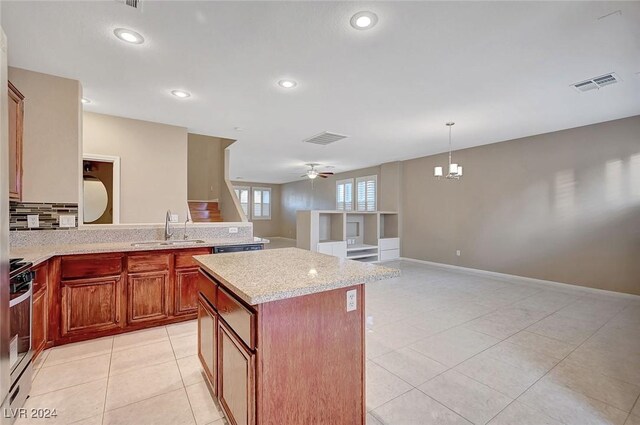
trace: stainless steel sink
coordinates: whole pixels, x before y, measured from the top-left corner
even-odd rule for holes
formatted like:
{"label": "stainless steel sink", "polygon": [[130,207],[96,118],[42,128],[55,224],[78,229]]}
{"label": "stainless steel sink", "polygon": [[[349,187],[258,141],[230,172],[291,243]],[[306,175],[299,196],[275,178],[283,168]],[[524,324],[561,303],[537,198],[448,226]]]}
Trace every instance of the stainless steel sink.
{"label": "stainless steel sink", "polygon": [[193,245],[207,243],[203,240],[192,240],[186,239],[188,240],[180,240],[158,241],[136,242],[131,244],[131,246],[136,247],[145,247],[166,246]]}
{"label": "stainless steel sink", "polygon": [[161,243],[161,245],[187,245],[202,244],[206,242],[203,240],[190,240],[186,239],[188,240],[182,240],[166,241]]}
{"label": "stainless steel sink", "polygon": [[150,246],[148,247],[154,246],[158,246],[162,245],[163,242],[161,241],[150,241],[148,242],[136,242],[131,244],[131,246],[136,247],[141,247]]}

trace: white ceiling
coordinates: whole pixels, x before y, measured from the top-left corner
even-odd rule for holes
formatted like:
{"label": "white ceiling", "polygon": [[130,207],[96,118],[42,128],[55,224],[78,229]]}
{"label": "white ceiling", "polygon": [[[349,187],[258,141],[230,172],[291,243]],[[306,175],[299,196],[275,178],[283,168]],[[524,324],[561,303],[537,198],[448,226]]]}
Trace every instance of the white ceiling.
{"label": "white ceiling", "polygon": [[[81,80],[85,95],[93,101],[86,110],[183,126],[194,132],[239,140],[232,147],[232,178],[279,183],[298,179],[308,161],[321,163],[342,171],[446,151],[447,145],[446,121],[457,121],[453,131],[454,148],[474,146],[640,114],[640,2],[152,2],[143,0],[143,11],[136,11],[114,0],[99,2],[2,2],[2,23],[9,40],[9,65]],[[595,92],[577,93],[569,84],[614,71],[624,82]],[[349,25],[350,16],[361,9],[377,12],[380,22],[370,31],[357,31]],[[300,141],[326,130],[351,136],[330,146],[308,145]],[[112,31],[119,26],[136,30],[147,38],[144,45],[128,45],[114,38]],[[300,83],[296,89],[284,90],[275,83],[286,76]],[[194,94],[187,100],[175,99],[168,91],[181,88]],[[623,13],[597,19],[618,9]]]}

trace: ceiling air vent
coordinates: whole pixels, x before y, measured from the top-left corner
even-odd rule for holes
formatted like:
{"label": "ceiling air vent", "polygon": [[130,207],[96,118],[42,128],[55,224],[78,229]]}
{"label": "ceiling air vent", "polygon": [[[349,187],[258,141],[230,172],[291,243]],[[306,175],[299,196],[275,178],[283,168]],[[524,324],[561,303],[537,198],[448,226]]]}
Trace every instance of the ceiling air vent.
{"label": "ceiling air vent", "polygon": [[333,143],[342,139],[346,138],[347,136],[329,132],[324,132],[310,138],[303,140],[303,142],[321,145],[327,145]]}
{"label": "ceiling air vent", "polygon": [[602,87],[617,83],[621,81],[619,77],[615,73],[611,73],[573,84],[573,87],[580,92],[584,92],[601,88]]}

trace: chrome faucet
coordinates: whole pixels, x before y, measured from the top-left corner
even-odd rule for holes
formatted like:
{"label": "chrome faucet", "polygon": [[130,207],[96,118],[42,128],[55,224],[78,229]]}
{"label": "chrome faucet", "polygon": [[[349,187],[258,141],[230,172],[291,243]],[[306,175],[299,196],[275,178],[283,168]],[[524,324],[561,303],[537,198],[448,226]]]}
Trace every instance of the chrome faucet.
{"label": "chrome faucet", "polygon": [[187,207],[187,215],[186,219],[184,223],[184,230],[183,239],[186,240],[188,239],[187,230],[187,223],[192,222],[193,222],[191,216],[190,211]]}
{"label": "chrome faucet", "polygon": [[173,233],[170,228],[171,215],[172,215],[170,210],[167,210],[166,216],[165,219],[165,240],[169,240],[173,234]]}

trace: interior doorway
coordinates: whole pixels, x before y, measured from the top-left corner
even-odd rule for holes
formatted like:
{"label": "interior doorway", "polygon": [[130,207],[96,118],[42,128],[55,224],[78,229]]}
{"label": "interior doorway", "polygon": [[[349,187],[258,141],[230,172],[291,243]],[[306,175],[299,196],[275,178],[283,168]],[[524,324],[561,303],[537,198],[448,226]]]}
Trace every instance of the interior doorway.
{"label": "interior doorway", "polygon": [[111,156],[84,154],[82,166],[82,189],[83,194],[82,211],[82,224],[88,225],[95,224],[119,224],[120,220],[120,157]]}

